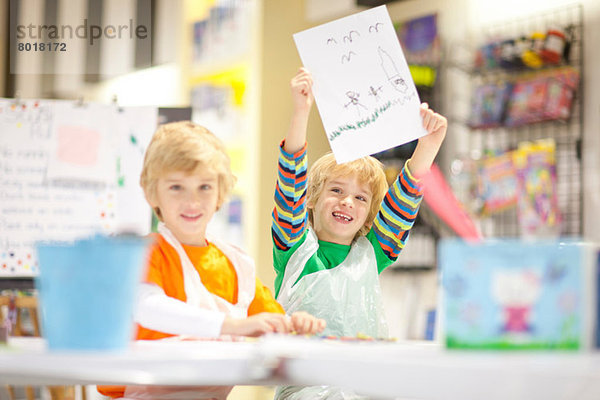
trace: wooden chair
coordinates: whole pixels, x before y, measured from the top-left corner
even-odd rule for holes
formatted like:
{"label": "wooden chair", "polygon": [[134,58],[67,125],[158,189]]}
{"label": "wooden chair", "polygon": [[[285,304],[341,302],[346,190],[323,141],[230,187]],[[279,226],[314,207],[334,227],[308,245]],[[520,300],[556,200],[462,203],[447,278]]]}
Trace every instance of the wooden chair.
{"label": "wooden chair", "polygon": [[[41,336],[40,326],[38,314],[38,302],[36,297],[32,296],[5,296],[0,296],[0,323],[7,317],[2,311],[6,308],[2,306],[14,307],[16,312],[16,320],[10,336],[33,336],[37,337]],[[47,386],[52,400],[75,400],[75,386]],[[25,393],[27,400],[35,400],[35,391],[33,386],[25,386]],[[28,312],[32,327],[32,333],[25,330],[23,324],[25,312]],[[16,400],[14,386],[6,385],[10,400]],[[86,396],[85,387],[81,386],[81,399],[86,400]]]}

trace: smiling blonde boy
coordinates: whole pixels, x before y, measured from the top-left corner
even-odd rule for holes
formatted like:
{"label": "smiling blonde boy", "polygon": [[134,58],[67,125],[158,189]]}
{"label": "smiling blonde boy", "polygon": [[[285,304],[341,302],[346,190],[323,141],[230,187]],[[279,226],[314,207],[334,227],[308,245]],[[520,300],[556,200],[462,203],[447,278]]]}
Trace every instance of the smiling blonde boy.
{"label": "smiling blonde boy", "polygon": [[[304,312],[293,313],[288,320],[283,310],[257,277],[253,260],[240,249],[210,236],[207,232],[207,226],[214,214],[223,204],[234,185],[235,179],[230,169],[230,160],[221,141],[205,128],[190,122],[177,122],[159,126],[146,152],[140,182],[147,200],[159,219],[158,234],[151,234],[155,240],[150,252],[146,279],[142,286],[135,318],[138,325],[137,340],[152,340],[170,338],[220,338],[234,336],[257,336],[270,332],[317,333],[323,329],[325,323]],[[143,398],[171,398],[180,394],[186,397],[224,399],[232,387],[197,388],[127,387],[100,387],[101,393],[112,397]]]}
{"label": "smiling blonde boy", "polygon": [[[395,261],[403,247],[416,217],[422,198],[422,190],[416,177],[425,174],[429,169],[445,137],[447,126],[446,119],[422,104],[420,112],[428,134],[420,139],[414,153],[388,191],[381,163],[372,157],[366,157],[350,162],[338,165],[330,152],[316,161],[307,176],[306,143],[306,131],[310,109],[313,103],[312,78],[308,71],[302,68],[291,81],[294,110],[289,130],[285,139],[281,144],[272,224],[273,256],[276,274],[275,287],[277,299],[288,312],[305,311],[328,322],[323,334],[355,337],[360,334],[380,338],[388,336],[379,283],[378,274]],[[321,386],[317,387],[279,387],[275,398],[289,400],[323,398],[357,399],[362,397],[344,389]]]}
{"label": "smiling blonde boy", "polygon": [[328,322],[324,334],[340,336],[354,336],[361,334],[382,338],[388,335],[383,313],[378,275],[396,260],[406,241],[417,214],[422,197],[422,190],[416,177],[428,171],[445,137],[447,126],[446,119],[423,104],[420,111],[427,134],[420,139],[414,153],[388,191],[382,164],[371,156],[342,164],[337,164],[332,153],[327,154],[316,161],[307,176],[306,145],[306,132],[309,111],[313,104],[312,76],[302,67],[291,82],[294,111],[288,133],[281,145],[272,227],[274,265],[276,273],[275,287],[277,299],[288,312],[306,311]]}

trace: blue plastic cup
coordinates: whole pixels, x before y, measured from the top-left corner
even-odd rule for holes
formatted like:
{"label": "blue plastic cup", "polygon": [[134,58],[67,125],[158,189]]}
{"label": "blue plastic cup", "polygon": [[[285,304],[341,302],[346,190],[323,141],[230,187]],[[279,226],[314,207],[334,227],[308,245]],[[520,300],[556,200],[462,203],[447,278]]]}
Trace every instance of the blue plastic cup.
{"label": "blue plastic cup", "polygon": [[38,243],[36,247],[39,263],[39,274],[35,282],[39,291],[42,332],[50,350],[118,350],[126,348],[133,338],[133,315],[135,300],[145,263],[145,257],[148,239],[136,237],[114,237],[96,236],[90,239],[80,240],[70,244],[60,243]]}

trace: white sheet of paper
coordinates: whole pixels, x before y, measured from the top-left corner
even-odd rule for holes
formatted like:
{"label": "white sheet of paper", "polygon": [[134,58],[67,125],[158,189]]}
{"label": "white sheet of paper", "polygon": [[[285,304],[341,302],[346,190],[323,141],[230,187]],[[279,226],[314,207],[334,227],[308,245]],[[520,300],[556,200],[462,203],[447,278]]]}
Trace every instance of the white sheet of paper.
{"label": "white sheet of paper", "polygon": [[346,162],[409,142],[426,134],[419,112],[420,101],[406,61],[386,7],[380,6],[294,34],[294,39],[304,66],[312,73],[314,82],[313,89],[316,103],[332,150],[338,163]]}

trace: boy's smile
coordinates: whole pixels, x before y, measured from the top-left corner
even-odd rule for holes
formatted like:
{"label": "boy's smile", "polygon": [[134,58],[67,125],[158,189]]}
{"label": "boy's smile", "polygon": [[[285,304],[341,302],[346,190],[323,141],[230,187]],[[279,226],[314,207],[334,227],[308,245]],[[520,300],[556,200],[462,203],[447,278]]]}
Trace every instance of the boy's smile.
{"label": "boy's smile", "polygon": [[361,182],[354,176],[346,176],[344,177],[335,177],[326,181],[322,191],[314,206],[309,205],[313,210],[313,227],[318,238],[325,241],[346,245],[350,245],[356,234],[366,221],[370,207],[372,195],[368,185]]}
{"label": "boy's smile", "polygon": [[187,245],[204,246],[206,242],[205,234],[207,225],[216,211],[218,203],[218,175],[211,171],[205,170],[197,173],[191,174],[179,171],[168,173],[158,179],[156,193],[156,204],[152,204],[153,208],[159,208],[164,223],[180,242]]}

